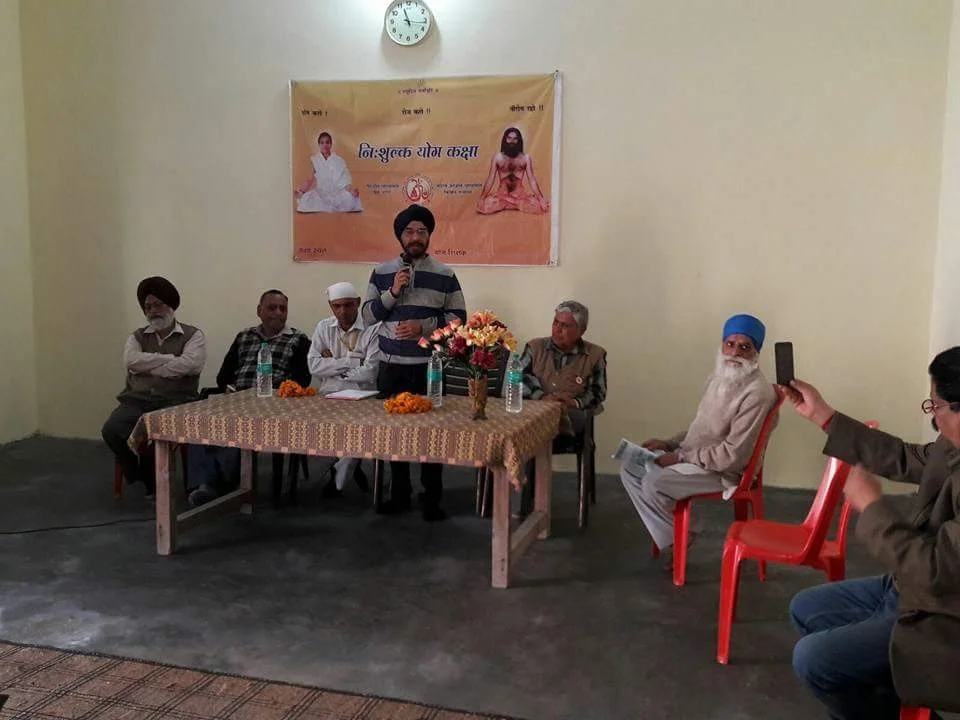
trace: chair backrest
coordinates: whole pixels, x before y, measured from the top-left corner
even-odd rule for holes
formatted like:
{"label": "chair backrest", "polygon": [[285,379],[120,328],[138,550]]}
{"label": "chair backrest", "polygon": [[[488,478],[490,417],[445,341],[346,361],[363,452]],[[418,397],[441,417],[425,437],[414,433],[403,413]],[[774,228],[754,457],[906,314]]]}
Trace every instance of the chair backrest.
{"label": "chair backrest", "polygon": [[804,563],[820,556],[822,548],[841,497],[844,485],[852,468],[849,464],[836,458],[829,457],[817,493],[802,525],[810,531],[802,551],[800,562]]}
{"label": "chair backrest", "polygon": [[[837,541],[841,555],[845,555],[847,534],[848,530],[850,517],[852,509],[848,501],[845,500],[841,508],[838,526]],[[875,429],[879,427],[877,421],[868,421],[865,423],[869,428]]]}
{"label": "chair backrest", "polygon": [[[447,363],[444,367],[444,374],[443,381],[445,394],[467,396],[468,392],[468,383],[470,376],[466,368],[458,363]],[[497,355],[497,366],[488,372],[488,396],[501,397],[505,378],[506,365],[509,358],[509,353],[500,351]]]}
{"label": "chair backrest", "polygon": [[776,394],[776,400],[773,406],[766,415],[749,461],[741,476],[738,491],[744,492],[756,486],[762,485],[763,463],[765,452],[771,435],[777,423],[780,409],[785,396],[781,390],[774,386]]}

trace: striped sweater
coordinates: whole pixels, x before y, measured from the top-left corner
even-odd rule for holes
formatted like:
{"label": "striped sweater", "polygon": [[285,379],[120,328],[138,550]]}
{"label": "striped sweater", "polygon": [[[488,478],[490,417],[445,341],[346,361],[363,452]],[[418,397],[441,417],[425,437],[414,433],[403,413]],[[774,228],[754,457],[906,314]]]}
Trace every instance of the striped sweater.
{"label": "striped sweater", "polygon": [[416,340],[398,340],[395,335],[397,322],[416,319],[421,322],[423,335],[428,335],[435,329],[444,325],[456,317],[466,322],[465,302],[458,279],[452,269],[428,255],[414,261],[411,282],[401,293],[397,299],[390,292],[396,272],[405,264],[399,256],[376,267],[371,275],[362,310],[363,321],[368,324],[382,323],[379,342],[383,362],[397,364],[425,364],[431,353],[419,347]]}

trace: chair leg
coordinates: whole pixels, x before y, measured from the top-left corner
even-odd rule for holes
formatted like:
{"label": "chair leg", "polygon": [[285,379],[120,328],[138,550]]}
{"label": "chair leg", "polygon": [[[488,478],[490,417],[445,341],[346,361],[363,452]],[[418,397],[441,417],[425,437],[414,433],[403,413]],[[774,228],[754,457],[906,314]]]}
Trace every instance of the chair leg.
{"label": "chair leg", "polygon": [[[296,505],[298,500],[297,498],[298,482],[298,474],[300,463],[297,455],[290,455],[288,463],[288,470],[287,474],[288,482],[288,502],[292,505]],[[283,455],[280,455],[281,461],[281,470],[282,468]]]}
{"label": "chair leg", "polygon": [[677,501],[674,511],[674,542],[673,565],[673,582],[676,587],[683,587],[685,583],[691,512],[691,503],[687,498]]}
{"label": "chair leg", "polygon": [[[757,491],[752,494],[749,502],[752,516],[755,519],[763,519],[764,512],[762,492]],[[767,560],[758,560],[758,577],[761,582],[765,582],[767,578]]]}
{"label": "chair leg", "polygon": [[272,453],[272,501],[275,508],[281,507],[283,500],[283,462],[284,456],[279,453]]}
{"label": "chair leg", "polygon": [[179,447],[180,453],[182,475],[183,481],[184,493],[188,494],[190,489],[188,468],[189,466],[189,445],[185,444],[181,444]]}
{"label": "chair leg", "polygon": [[587,450],[590,482],[590,496],[591,504],[596,504],[596,482],[595,459],[595,443],[591,442]]}
{"label": "chair leg", "polygon": [[477,468],[475,483],[475,515],[481,516],[482,512],[484,495],[484,483],[485,467]]}
{"label": "chair leg", "polygon": [[484,472],[483,487],[483,494],[481,510],[481,517],[486,518],[490,517],[492,512],[493,498],[493,478],[492,471],[487,467]]}
{"label": "chair leg", "polygon": [[824,559],[824,570],[827,577],[830,582],[840,581],[845,579],[845,558],[841,557],[833,557]]}
{"label": "chair leg", "polygon": [[720,602],[718,620],[717,662],[721,664],[728,664],[729,660],[732,625],[736,611],[742,554],[740,543],[727,541],[724,546],[721,571]]}
{"label": "chair leg", "polygon": [[577,455],[578,486],[579,494],[578,519],[578,527],[582,529],[587,527],[589,510],[589,478],[584,466],[584,461],[587,456],[583,452]]}
{"label": "chair leg", "polygon": [[373,499],[374,510],[378,512],[382,509],[383,503],[385,466],[384,460],[375,459],[374,462],[374,476]]}
{"label": "chair leg", "polygon": [[114,496],[116,500],[121,500],[123,492],[123,471],[122,467],[118,461],[115,461],[114,468]]}

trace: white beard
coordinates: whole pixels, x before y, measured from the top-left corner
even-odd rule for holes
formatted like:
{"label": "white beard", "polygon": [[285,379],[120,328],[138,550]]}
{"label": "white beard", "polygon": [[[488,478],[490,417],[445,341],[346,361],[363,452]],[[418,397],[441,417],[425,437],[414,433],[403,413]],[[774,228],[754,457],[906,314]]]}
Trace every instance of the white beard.
{"label": "white beard", "polygon": [[157,317],[148,318],[148,322],[152,329],[157,332],[160,332],[172,326],[175,318],[174,314],[173,312]]}
{"label": "white beard", "polygon": [[759,367],[759,363],[757,359],[751,361],[741,358],[725,357],[720,349],[715,362],[714,382],[716,383],[718,393],[722,396],[726,396],[749,380]]}

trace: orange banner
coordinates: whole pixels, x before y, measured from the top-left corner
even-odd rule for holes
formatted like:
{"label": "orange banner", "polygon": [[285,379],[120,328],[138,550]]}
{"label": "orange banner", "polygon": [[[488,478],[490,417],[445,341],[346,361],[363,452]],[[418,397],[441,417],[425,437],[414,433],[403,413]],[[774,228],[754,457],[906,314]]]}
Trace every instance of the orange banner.
{"label": "orange banner", "polygon": [[382,262],[400,250],[391,225],[396,214],[411,203],[426,205],[435,214],[437,225],[430,242],[430,253],[443,263],[479,265],[552,265],[557,260],[559,147],[559,74],[543,76],[451,78],[365,82],[295,82],[291,83],[293,253],[295,261],[354,262]]}

